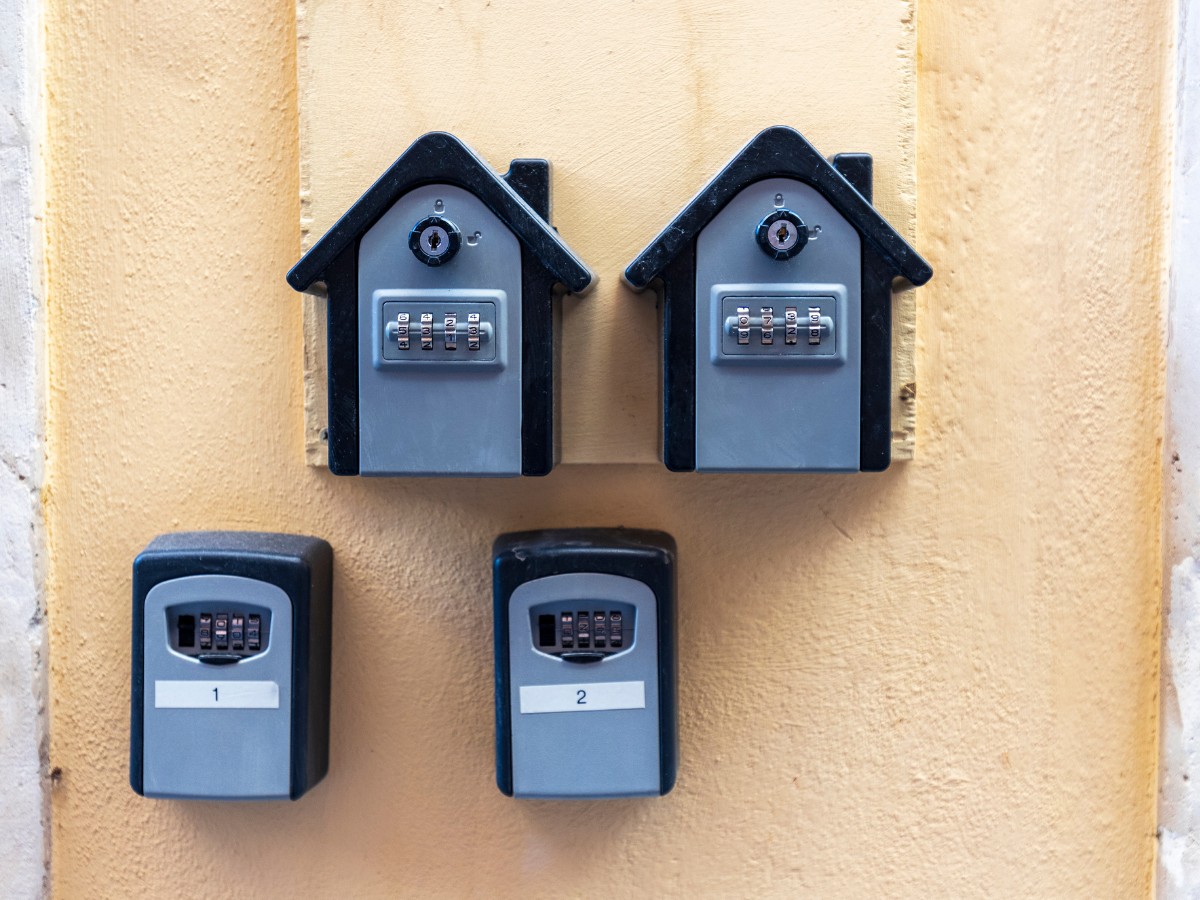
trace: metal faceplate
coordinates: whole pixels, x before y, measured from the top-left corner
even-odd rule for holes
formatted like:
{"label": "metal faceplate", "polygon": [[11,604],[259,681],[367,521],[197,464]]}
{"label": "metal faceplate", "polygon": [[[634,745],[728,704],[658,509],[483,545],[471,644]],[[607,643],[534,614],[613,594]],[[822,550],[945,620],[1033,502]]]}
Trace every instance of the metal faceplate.
{"label": "metal faceplate", "polygon": [[[511,593],[508,608],[513,797],[586,798],[649,796],[661,794],[657,610],[656,598],[647,584],[625,577],[588,572],[548,576],[524,583]],[[565,600],[580,611],[622,609],[633,627],[624,630],[623,649],[591,662],[574,662],[538,649],[532,615],[535,608],[547,604],[556,607]]]}
{"label": "metal faceplate", "polygon": [[[448,185],[425,185],[402,196],[363,237],[359,246],[358,279],[360,470],[361,475],[476,475],[513,476],[521,474],[521,256],[519,241],[481,201],[468,191]],[[462,244],[450,260],[436,267],[423,264],[408,247],[413,225],[433,214],[450,219],[462,234]],[[469,339],[469,326],[477,324],[480,339],[477,348]]]}
{"label": "metal faceplate", "polygon": [[[855,471],[859,470],[861,357],[861,245],[858,233],[814,188],[795,180],[778,178],[757,182],[736,195],[698,235],[696,250],[696,471]],[[778,209],[788,209],[801,219],[809,234],[802,251],[788,259],[772,259],[755,240],[757,224]],[[789,334],[788,314],[794,311],[795,331]]]}
{"label": "metal faceplate", "polygon": [[[288,799],[290,790],[292,678],[292,603],[286,593],[275,585],[241,576],[197,575],[165,581],[152,588],[146,596],[144,616],[143,787],[145,796],[208,799]],[[232,664],[208,664],[175,648],[176,636],[171,633],[177,607],[191,610],[199,607],[219,612],[251,608],[266,609],[272,625],[265,651]]]}

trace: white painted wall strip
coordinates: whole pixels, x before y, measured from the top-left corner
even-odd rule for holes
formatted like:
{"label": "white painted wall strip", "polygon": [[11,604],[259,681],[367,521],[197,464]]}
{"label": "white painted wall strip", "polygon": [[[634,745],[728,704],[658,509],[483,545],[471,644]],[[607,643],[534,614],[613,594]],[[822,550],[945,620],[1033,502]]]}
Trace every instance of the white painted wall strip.
{"label": "white painted wall strip", "polygon": [[48,799],[45,766],[46,738],[46,640],[43,609],[43,561],[40,505],[43,424],[41,284],[39,142],[40,129],[41,41],[40,4],[35,0],[0,0],[0,183],[0,849],[0,896],[17,900],[47,895],[48,831]]}
{"label": "white painted wall strip", "polygon": [[1164,593],[1162,715],[1160,757],[1158,897],[1171,900],[1200,897],[1200,273],[1200,0],[1180,0],[1177,57],[1177,91],[1172,228],[1170,309],[1168,314],[1167,401],[1164,501]]}

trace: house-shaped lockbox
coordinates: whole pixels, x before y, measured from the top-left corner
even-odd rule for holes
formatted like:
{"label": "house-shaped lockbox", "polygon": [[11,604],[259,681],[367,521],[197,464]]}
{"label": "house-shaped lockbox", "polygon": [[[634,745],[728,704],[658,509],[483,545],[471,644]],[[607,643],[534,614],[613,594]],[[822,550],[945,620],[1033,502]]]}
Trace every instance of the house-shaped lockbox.
{"label": "house-shaped lockbox", "polygon": [[555,462],[555,375],[556,289],[580,294],[590,286],[593,276],[550,227],[550,171],[545,160],[514,160],[505,176],[498,175],[450,133],[429,133],[414,142],[287,274],[292,288],[327,295],[328,336],[329,468],[338,475],[411,475],[504,476],[548,474]]}
{"label": "house-shaped lockbox", "polygon": [[675,471],[878,471],[889,466],[891,438],[892,289],[922,285],[932,277],[932,269],[872,206],[872,160],[868,154],[841,154],[828,161],[794,129],[774,126],[758,134],[682,211],[628,267],[624,278],[635,290],[661,285],[663,344],[663,460]]}

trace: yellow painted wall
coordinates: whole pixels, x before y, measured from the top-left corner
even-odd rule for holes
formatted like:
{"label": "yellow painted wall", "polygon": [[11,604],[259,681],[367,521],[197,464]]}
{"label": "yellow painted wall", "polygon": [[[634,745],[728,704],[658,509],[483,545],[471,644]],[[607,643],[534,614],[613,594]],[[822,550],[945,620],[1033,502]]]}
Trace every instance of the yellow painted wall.
{"label": "yellow painted wall", "polygon": [[[589,896],[632,896],[943,896],[1132,897],[1149,893],[1153,858],[1159,572],[1159,482],[1167,73],[1171,3],[922,0],[919,14],[918,242],[938,273],[920,292],[919,458],[877,477],[686,477],[651,466],[570,466],[543,480],[480,483],[342,480],[303,465],[300,304],[281,279],[300,249],[294,13],[286,0],[49,1],[48,24],[49,482],[52,764],[61,770],[53,798],[53,880],[56,896]],[[129,565],[155,533],[204,527],[275,528],[325,535],[337,554],[332,774],[298,804],[222,805],[141,800],[127,787]],[[659,527],[680,541],[681,769],[677,790],[663,800],[570,804],[513,802],[493,788],[488,543],[504,529],[588,523]],[[595,245],[605,238],[604,196],[596,193]],[[617,103],[599,84],[587,103]]]}

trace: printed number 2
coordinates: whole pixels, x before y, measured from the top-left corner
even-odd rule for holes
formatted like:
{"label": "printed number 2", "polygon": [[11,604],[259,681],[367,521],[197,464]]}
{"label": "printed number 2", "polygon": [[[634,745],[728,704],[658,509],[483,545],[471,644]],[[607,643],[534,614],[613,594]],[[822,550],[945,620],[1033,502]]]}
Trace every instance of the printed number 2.
{"label": "printed number 2", "polygon": [[586,691],[581,689],[577,691],[577,705],[586,705]]}
{"label": "printed number 2", "polygon": [[219,692],[218,694],[219,689],[216,687],[213,688],[214,698],[214,702],[220,701],[219,700]]}

